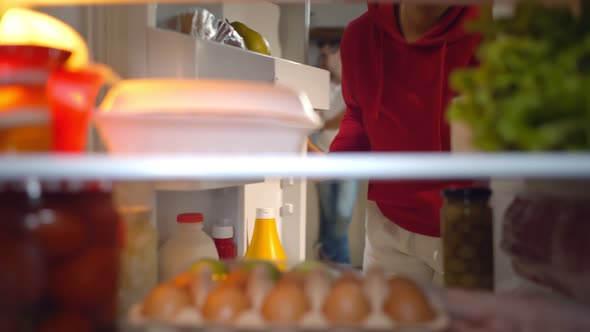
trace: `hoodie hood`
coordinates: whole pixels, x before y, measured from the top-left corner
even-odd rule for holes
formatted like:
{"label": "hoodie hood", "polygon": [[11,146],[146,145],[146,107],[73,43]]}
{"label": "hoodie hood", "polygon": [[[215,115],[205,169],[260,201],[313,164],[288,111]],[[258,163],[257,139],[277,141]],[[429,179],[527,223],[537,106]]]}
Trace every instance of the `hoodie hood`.
{"label": "hoodie hood", "polygon": [[475,7],[461,6],[451,6],[435,26],[417,41],[410,43],[407,42],[400,32],[395,11],[396,4],[388,3],[379,3],[375,4],[368,4],[368,13],[372,20],[381,27],[381,29],[397,42],[405,43],[414,46],[420,46],[439,45],[444,42],[451,43],[468,36],[464,29],[462,24],[465,20],[477,17],[478,11]]}
{"label": "hoodie hood", "polygon": [[[432,60],[438,62],[439,78],[439,84],[436,97],[439,102],[437,114],[441,115],[445,106],[443,98],[445,85],[443,81],[447,68],[447,48],[449,43],[453,43],[469,36],[463,28],[463,24],[466,20],[476,16],[478,12],[475,7],[459,6],[452,6],[446,11],[437,24],[430,29],[427,33],[417,40],[410,43],[402,36],[395,11],[397,5],[390,3],[378,3],[374,4],[368,4],[368,12],[369,16],[375,23],[379,27],[377,44],[379,49],[383,49],[384,39],[389,37],[395,42],[411,47],[418,48],[440,48],[438,59]],[[380,105],[384,88],[384,76],[378,76],[377,102],[372,112],[376,118],[379,118],[381,109]],[[384,75],[384,52],[379,52],[376,60],[378,71]]]}

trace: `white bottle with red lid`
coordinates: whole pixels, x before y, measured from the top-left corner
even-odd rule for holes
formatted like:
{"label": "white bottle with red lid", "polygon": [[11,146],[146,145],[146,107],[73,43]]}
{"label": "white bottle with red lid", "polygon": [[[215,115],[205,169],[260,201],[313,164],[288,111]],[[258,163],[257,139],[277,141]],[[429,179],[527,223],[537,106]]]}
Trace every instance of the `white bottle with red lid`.
{"label": "white bottle with red lid", "polygon": [[159,271],[160,281],[167,281],[190,268],[191,265],[202,258],[209,258],[218,259],[217,249],[212,238],[203,231],[203,215],[199,213],[184,213],[177,216],[177,223],[174,231],[170,237],[161,248],[159,254]]}

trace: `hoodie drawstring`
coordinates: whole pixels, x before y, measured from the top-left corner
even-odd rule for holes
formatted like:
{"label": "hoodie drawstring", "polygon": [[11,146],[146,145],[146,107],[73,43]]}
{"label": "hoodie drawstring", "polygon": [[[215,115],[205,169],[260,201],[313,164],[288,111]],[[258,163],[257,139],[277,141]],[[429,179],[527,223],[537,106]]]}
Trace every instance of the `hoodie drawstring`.
{"label": "hoodie drawstring", "polygon": [[446,62],[447,48],[447,40],[445,39],[442,46],[440,62],[440,78],[438,81],[438,97],[437,124],[436,128],[438,140],[438,145],[439,151],[442,151],[442,145],[443,137],[441,132],[443,117],[444,119],[444,107],[445,109],[444,100],[444,90]]}
{"label": "hoodie drawstring", "polygon": [[380,31],[378,35],[378,46],[377,51],[378,49],[377,55],[378,53],[377,60],[377,87],[374,110],[373,109],[375,119],[378,119],[381,109],[384,85],[384,52],[383,47],[385,35],[385,31]]}

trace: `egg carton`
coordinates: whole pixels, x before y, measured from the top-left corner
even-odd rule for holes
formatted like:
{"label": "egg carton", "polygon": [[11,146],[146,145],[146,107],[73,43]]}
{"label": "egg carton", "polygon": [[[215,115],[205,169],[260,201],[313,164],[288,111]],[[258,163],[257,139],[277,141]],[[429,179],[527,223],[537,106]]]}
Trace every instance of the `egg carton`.
{"label": "egg carton", "polygon": [[[408,332],[419,331],[430,332],[445,331],[449,325],[449,318],[442,299],[432,287],[414,281],[426,298],[429,306],[434,312],[434,318],[424,322],[407,324],[403,324],[392,319],[384,310],[384,305],[390,292],[388,279],[380,269],[372,269],[362,277],[348,275],[338,277],[335,281],[326,274],[318,271],[309,273],[303,280],[303,295],[307,300],[309,307],[305,314],[296,322],[278,323],[264,319],[263,314],[265,301],[270,301],[270,291],[284,281],[273,282],[265,268],[255,268],[249,278],[246,288],[246,294],[250,303],[250,308],[242,312],[228,323],[224,324],[213,323],[205,319],[202,311],[209,293],[215,286],[210,273],[205,271],[195,278],[198,287],[192,292],[193,306],[184,308],[164,318],[160,317],[158,322],[143,316],[143,305],[140,303],[133,306],[129,313],[128,321],[131,326],[147,328],[151,326],[163,324],[171,328],[199,328],[208,330],[218,328],[248,331],[265,331],[270,328],[291,329],[306,331],[318,331],[338,329],[364,330],[373,332],[382,331],[399,331]],[[365,318],[354,322],[334,323],[335,319],[329,320],[328,317],[334,314],[327,314],[328,301],[338,301],[334,304],[347,303],[361,307],[364,314],[368,305],[368,315],[361,314]],[[334,286],[338,283],[346,283],[346,278],[351,278],[349,282],[357,282],[355,286],[340,286],[340,293],[348,292],[347,296],[335,295]],[[404,303],[400,303],[400,310],[408,310]],[[274,307],[281,306],[285,306],[284,302],[278,302]],[[345,321],[351,317],[344,317]],[[293,301],[294,296],[289,297]]]}

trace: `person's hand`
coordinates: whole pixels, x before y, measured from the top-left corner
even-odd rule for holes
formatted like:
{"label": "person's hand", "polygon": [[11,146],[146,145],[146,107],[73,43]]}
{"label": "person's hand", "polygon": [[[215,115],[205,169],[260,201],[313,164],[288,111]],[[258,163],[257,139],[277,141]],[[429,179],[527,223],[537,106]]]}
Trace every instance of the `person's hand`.
{"label": "person's hand", "polygon": [[539,296],[512,294],[495,294],[487,292],[479,292],[450,289],[445,291],[445,298],[451,321],[450,332],[575,332],[590,331],[590,308],[580,305],[567,304]]}
{"label": "person's hand", "polygon": [[337,115],[325,121],[323,129],[339,129],[346,110],[344,109]]}
{"label": "person's hand", "polygon": [[311,141],[312,140],[307,139],[307,151],[310,153],[318,153],[322,154],[325,153],[325,152]]}

